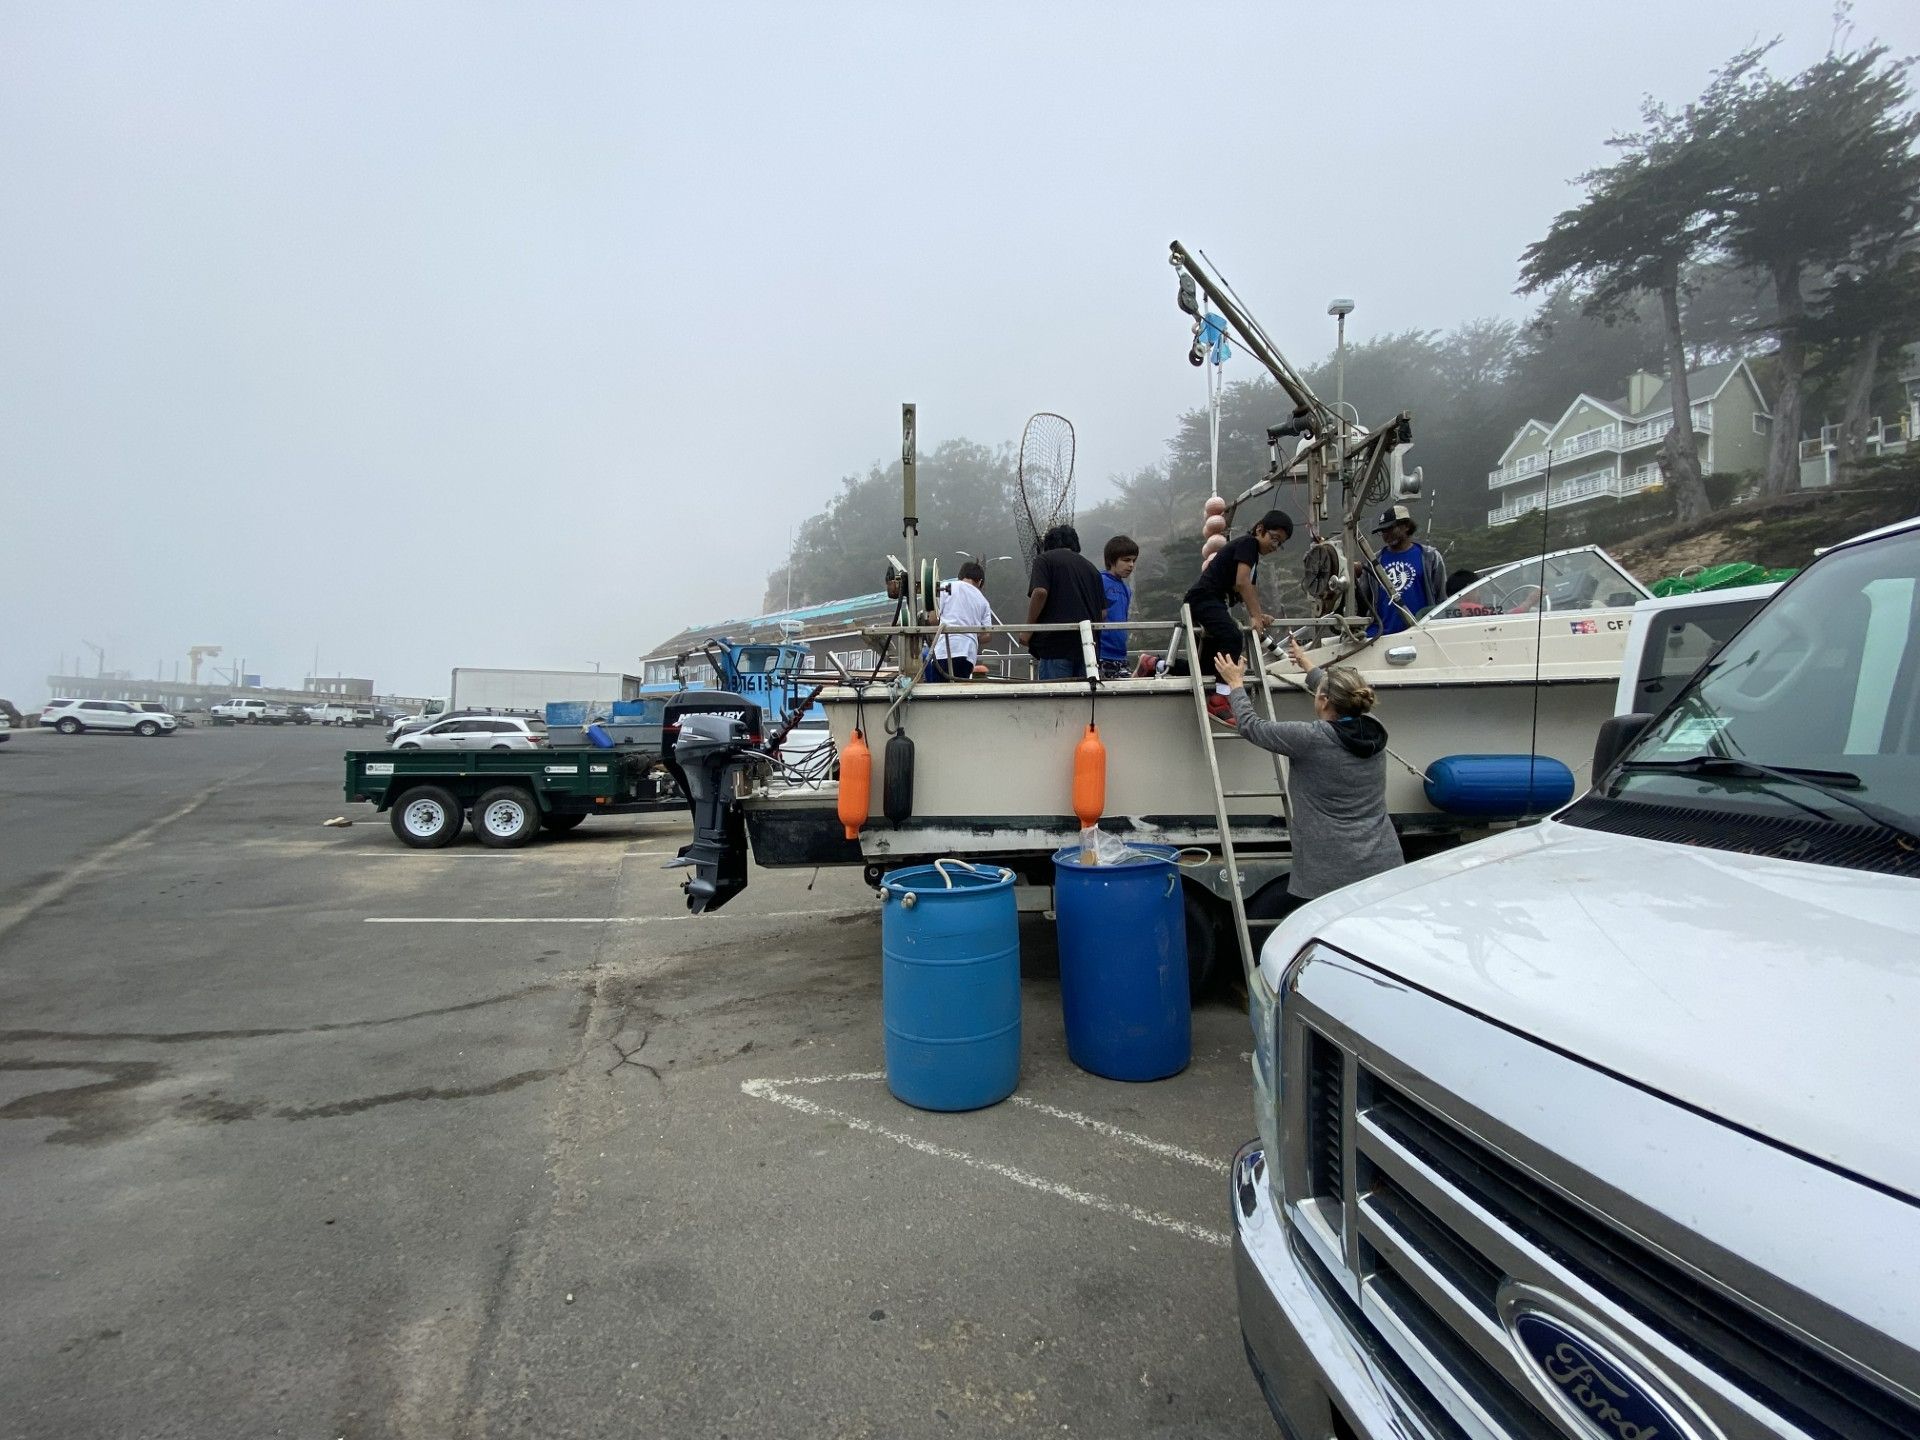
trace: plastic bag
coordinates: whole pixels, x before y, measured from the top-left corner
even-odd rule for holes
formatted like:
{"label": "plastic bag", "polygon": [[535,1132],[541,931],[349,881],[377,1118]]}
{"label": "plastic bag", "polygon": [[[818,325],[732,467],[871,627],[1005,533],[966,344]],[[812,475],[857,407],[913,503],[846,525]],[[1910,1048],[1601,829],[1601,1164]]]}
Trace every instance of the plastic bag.
{"label": "plastic bag", "polygon": [[1083,866],[1120,864],[1141,857],[1141,853],[1123,840],[1102,830],[1096,826],[1082,828],[1080,837],[1079,862]]}

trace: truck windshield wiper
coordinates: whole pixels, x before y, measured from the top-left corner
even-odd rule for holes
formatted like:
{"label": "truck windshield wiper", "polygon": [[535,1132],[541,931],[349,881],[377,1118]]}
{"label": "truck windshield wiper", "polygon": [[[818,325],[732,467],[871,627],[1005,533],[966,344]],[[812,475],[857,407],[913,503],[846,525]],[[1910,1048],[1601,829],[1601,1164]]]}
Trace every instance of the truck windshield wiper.
{"label": "truck windshield wiper", "polygon": [[1776,767],[1737,757],[1702,754],[1676,760],[1636,760],[1623,762],[1619,768],[1625,772],[1645,772],[1772,780],[1809,788],[1859,813],[1909,845],[1920,845],[1920,834],[1900,817],[1885,808],[1845,793],[1864,784],[1853,772],[1804,767]]}

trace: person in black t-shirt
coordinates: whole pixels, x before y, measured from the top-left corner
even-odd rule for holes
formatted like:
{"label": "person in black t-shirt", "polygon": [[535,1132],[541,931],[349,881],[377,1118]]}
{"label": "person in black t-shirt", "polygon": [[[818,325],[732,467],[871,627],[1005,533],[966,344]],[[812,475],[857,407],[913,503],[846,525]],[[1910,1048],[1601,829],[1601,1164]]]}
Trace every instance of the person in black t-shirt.
{"label": "person in black t-shirt", "polygon": [[[1105,593],[1099,570],[1081,555],[1079,538],[1073,527],[1061,525],[1048,530],[1030,573],[1028,624],[1101,622],[1105,615]],[[1076,632],[1031,632],[1025,639],[1035,660],[1035,678],[1042,680],[1084,678],[1086,673],[1081,638]]]}
{"label": "person in black t-shirt", "polygon": [[[1268,511],[1246,534],[1231,541],[1208,561],[1200,577],[1183,598],[1200,633],[1198,662],[1203,676],[1214,672],[1215,657],[1224,655],[1240,661],[1245,656],[1242,629],[1233,618],[1228,607],[1238,602],[1246,607],[1249,622],[1257,632],[1268,624],[1257,589],[1259,559],[1278,550],[1291,536],[1294,524],[1286,513],[1277,509]],[[1230,713],[1225,686],[1217,684],[1208,708],[1225,718]]]}

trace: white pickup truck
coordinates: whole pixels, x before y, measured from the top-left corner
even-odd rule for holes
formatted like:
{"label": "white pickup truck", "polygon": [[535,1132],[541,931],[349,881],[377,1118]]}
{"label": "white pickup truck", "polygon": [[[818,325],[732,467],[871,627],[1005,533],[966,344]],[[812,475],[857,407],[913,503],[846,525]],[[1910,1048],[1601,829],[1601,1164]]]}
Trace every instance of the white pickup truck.
{"label": "white pickup truck", "polygon": [[211,707],[209,714],[212,718],[237,723],[261,723],[277,725],[291,723],[291,713],[286,706],[256,699],[234,698]]}
{"label": "white pickup truck", "polygon": [[379,723],[374,710],[367,706],[324,704],[303,707],[311,722],[339,727],[351,726],[361,728]]}
{"label": "white pickup truck", "polygon": [[1382,874],[1304,905],[1272,933],[1250,982],[1257,1138],[1238,1153],[1229,1176],[1240,1319],[1249,1359],[1274,1414],[1291,1440],[1721,1440],[1920,1436],[1920,906],[1920,518],[1836,546],[1771,598],[1689,681],[1657,694],[1657,660],[1696,639],[1654,622],[1626,690],[1637,706],[1602,732],[1589,791],[1549,819]]}

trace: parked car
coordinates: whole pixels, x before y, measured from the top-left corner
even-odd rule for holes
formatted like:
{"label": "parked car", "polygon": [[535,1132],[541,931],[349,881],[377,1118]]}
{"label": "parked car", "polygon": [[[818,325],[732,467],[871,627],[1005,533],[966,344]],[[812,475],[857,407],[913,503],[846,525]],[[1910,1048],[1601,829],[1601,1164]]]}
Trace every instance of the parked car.
{"label": "parked car", "polygon": [[287,723],[293,718],[286,706],[257,699],[235,698],[212,707],[210,714],[217,719],[223,719],[238,723],[263,723],[277,725]]}
{"label": "parked car", "polygon": [[6,714],[0,712],[0,744],[11,739],[12,721]]}
{"label": "parked car", "polygon": [[1305,903],[1272,934],[1249,981],[1255,1111],[1261,1135],[1236,1155],[1230,1182],[1238,1302],[1247,1355],[1285,1435],[1378,1440],[1461,1435],[1481,1440],[1920,1436],[1920,1336],[1907,1260],[1920,1252],[1920,1057],[1912,1025],[1920,996],[1920,517],[1828,549],[1721,643],[1705,610],[1641,627],[1621,702],[1636,707],[1601,727],[1587,792],[1547,819],[1374,876]]}
{"label": "parked car", "polygon": [[402,737],[417,733],[443,720],[464,717],[485,715],[489,712],[474,710],[460,710],[427,715],[409,715],[395,717],[386,732],[386,739],[390,745],[396,744]]}
{"label": "parked car", "polygon": [[513,750],[542,748],[549,744],[545,722],[514,716],[474,715],[445,717],[400,738],[393,747],[401,750],[424,749],[470,749]]}
{"label": "parked car", "polygon": [[54,728],[63,734],[72,735],[88,730],[132,732],[149,737],[174,733],[178,724],[170,713],[151,714],[131,702],[100,700],[56,700],[41,712],[40,725]]}
{"label": "parked car", "polygon": [[359,728],[378,723],[378,714],[372,707],[327,704],[304,707],[312,722],[342,727],[349,725]]}

